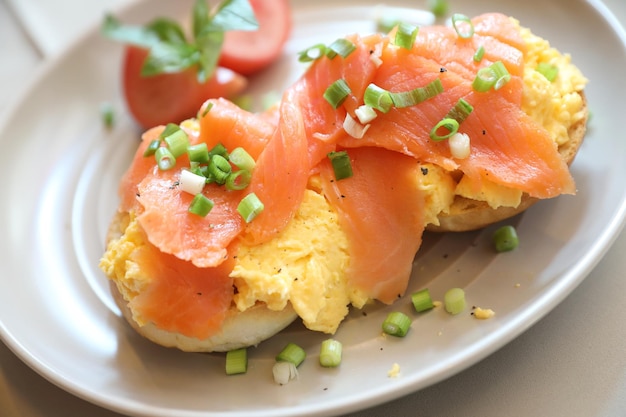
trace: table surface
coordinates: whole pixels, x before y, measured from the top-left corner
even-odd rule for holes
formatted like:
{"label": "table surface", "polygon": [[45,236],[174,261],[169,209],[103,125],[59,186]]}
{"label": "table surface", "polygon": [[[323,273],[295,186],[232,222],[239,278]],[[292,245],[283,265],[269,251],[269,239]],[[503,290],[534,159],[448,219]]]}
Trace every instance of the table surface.
{"label": "table surface", "polygon": [[[384,415],[405,416],[418,415],[463,416],[626,416],[626,335],[624,297],[626,290],[625,270],[626,234],[624,230],[600,263],[574,292],[548,315],[523,334],[492,355],[466,370],[442,382],[387,404],[352,414],[351,417],[370,417]],[[12,101],[36,74],[44,61],[55,56],[75,37],[99,21],[104,10],[121,5],[129,0],[102,0],[95,2],[76,0],[0,0],[0,43],[4,58],[0,67],[0,120],[5,116]],[[120,417],[120,415],[88,403],[58,388],[41,377],[24,364],[4,345],[0,342],[0,416],[5,417],[55,417],[65,416]],[[603,1],[622,23],[626,25],[626,2],[622,0]]]}

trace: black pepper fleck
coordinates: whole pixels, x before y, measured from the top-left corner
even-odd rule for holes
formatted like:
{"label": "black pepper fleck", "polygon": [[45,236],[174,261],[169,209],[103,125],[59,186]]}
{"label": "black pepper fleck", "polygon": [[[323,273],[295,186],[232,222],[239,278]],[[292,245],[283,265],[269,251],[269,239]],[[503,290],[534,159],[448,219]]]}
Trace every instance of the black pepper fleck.
{"label": "black pepper fleck", "polygon": [[427,175],[429,171],[428,168],[422,167],[420,168],[423,175]]}

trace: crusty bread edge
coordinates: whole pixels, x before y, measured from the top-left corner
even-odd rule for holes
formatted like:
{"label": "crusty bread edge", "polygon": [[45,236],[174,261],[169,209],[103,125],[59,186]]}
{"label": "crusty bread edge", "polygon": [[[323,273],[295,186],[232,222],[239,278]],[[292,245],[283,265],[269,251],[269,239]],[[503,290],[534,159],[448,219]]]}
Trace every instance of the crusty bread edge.
{"label": "crusty bread edge", "polygon": [[[261,302],[241,313],[234,305],[228,310],[221,329],[218,333],[204,339],[200,339],[161,329],[151,322],[141,325],[134,320],[129,304],[119,289],[113,277],[109,277],[110,288],[113,298],[126,320],[135,331],[147,339],[162,346],[189,352],[224,352],[243,347],[254,346],[281,331],[296,319],[297,315],[289,303],[283,310],[279,311],[270,310]],[[117,211],[110,224],[106,238],[106,244],[122,235],[125,213]]]}
{"label": "crusty bread edge", "polygon": [[[491,208],[486,202],[456,196],[447,213],[440,213],[438,217],[440,225],[428,224],[425,230],[436,232],[461,232],[479,229],[522,213],[539,200],[524,194],[519,205],[515,207],[500,207],[496,209]],[[585,137],[588,114],[587,103],[584,92],[580,92],[583,99],[583,108],[585,116],[569,128],[568,132],[569,140],[559,147],[559,152],[564,161],[569,165],[572,163]]]}

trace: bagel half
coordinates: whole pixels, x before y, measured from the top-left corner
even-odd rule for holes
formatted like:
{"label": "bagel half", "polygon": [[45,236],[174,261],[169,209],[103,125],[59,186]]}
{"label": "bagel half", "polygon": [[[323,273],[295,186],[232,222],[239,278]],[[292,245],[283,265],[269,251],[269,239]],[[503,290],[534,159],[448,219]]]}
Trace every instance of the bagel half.
{"label": "bagel half", "polygon": [[[130,298],[127,291],[111,278],[110,283],[111,293],[117,305],[120,309],[124,317],[135,331],[144,337],[162,346],[174,348],[190,352],[223,352],[242,347],[254,346],[284,329],[296,319],[297,315],[289,303],[282,311],[269,310],[264,304],[259,303],[243,312],[239,311],[233,304],[228,312],[221,329],[218,333],[204,339],[199,339],[174,332],[162,330],[150,322],[141,325],[136,321],[128,304]],[[120,238],[127,223],[128,213],[118,211],[110,224],[106,238],[106,245]]]}

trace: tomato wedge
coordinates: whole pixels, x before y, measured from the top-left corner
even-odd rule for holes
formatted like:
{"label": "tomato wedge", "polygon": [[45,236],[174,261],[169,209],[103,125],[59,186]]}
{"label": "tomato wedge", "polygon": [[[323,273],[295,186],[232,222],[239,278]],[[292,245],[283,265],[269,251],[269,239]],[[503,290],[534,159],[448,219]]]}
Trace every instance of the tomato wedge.
{"label": "tomato wedge", "polygon": [[218,64],[244,75],[250,75],[263,69],[276,60],[281,53],[290,33],[292,25],[291,8],[288,0],[249,0],[260,27],[255,31],[232,31],[226,32],[221,54]]}
{"label": "tomato wedge", "polygon": [[125,51],[123,82],[123,87],[127,105],[130,112],[136,121],[144,129],[169,123],[178,123],[190,117],[195,117],[202,104],[209,98],[233,98],[247,87],[247,78],[229,69],[219,66],[212,77],[206,83],[198,83],[195,66],[182,72],[156,75],[147,77],[141,76],[141,68],[148,53],[147,50],[136,46],[128,45]]}

